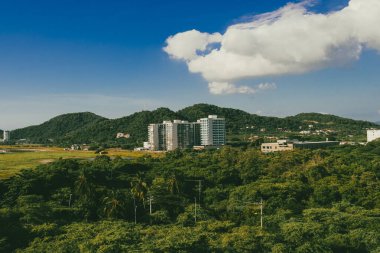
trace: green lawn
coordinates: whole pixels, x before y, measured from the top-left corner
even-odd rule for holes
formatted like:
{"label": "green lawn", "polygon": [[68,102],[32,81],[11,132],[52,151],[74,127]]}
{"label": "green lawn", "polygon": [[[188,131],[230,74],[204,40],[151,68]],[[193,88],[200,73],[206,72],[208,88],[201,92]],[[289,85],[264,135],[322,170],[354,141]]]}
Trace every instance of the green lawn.
{"label": "green lawn", "polygon": [[[83,159],[94,158],[98,155],[91,151],[65,151],[61,148],[41,147],[24,147],[4,146],[0,146],[0,150],[5,149],[10,150],[10,153],[0,153],[0,179],[7,178],[15,174],[22,169],[33,168],[41,164],[47,163],[51,162],[60,158],[66,159],[71,158]],[[107,150],[109,156],[114,157],[114,156],[129,157],[139,157],[144,155],[148,152],[140,152],[121,150],[115,149]],[[161,154],[153,153],[148,153],[153,156],[158,156]],[[14,151],[18,151],[22,150],[25,152],[11,152]]]}

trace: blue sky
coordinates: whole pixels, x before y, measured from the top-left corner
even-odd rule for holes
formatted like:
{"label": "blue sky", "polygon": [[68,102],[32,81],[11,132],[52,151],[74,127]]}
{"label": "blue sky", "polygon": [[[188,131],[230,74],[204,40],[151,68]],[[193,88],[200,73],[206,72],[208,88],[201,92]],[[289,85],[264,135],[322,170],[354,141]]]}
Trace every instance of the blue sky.
{"label": "blue sky", "polygon": [[[128,115],[134,112],[163,106],[176,110],[200,102],[241,109],[263,115],[286,116],[304,112],[317,112],[330,113],[352,118],[380,121],[380,95],[379,52],[373,49],[363,49],[360,59],[337,66],[333,65],[297,74],[287,74],[242,78],[236,81],[240,86],[255,87],[261,83],[274,83],[276,88],[248,94],[211,94],[208,88],[208,81],[199,74],[189,72],[186,62],[172,59],[163,49],[169,36],[194,29],[207,33],[223,33],[232,25],[244,22],[252,16],[277,10],[289,1],[259,0],[209,1],[157,1],[153,0],[127,1],[39,1],[15,0],[0,2],[0,106],[2,110],[0,117],[0,129],[12,129],[41,123],[56,115],[69,112],[90,111],[106,117],[114,118]],[[308,10],[318,13],[327,13],[347,6],[348,0],[316,1]]]}

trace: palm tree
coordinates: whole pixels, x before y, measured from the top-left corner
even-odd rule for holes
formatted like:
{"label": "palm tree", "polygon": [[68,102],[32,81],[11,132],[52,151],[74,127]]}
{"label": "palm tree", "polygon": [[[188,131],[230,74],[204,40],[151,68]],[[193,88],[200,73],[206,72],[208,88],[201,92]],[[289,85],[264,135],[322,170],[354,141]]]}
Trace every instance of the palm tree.
{"label": "palm tree", "polygon": [[134,198],[142,200],[145,208],[145,199],[148,188],[147,185],[138,174],[131,183],[131,192]]}
{"label": "palm tree", "polygon": [[103,199],[103,203],[105,204],[104,211],[105,213],[108,218],[116,218],[122,216],[124,211],[124,198],[123,194],[119,191],[111,191],[111,194]]}
{"label": "palm tree", "polygon": [[88,175],[86,175],[85,171],[82,171],[75,183],[76,187],[76,193],[81,197],[85,199],[89,198],[90,194],[91,196],[92,191],[91,182],[90,184]]}
{"label": "palm tree", "polygon": [[178,179],[177,179],[176,175],[173,174],[168,180],[167,183],[168,181],[168,189],[171,194],[174,194],[174,192],[179,193]]}

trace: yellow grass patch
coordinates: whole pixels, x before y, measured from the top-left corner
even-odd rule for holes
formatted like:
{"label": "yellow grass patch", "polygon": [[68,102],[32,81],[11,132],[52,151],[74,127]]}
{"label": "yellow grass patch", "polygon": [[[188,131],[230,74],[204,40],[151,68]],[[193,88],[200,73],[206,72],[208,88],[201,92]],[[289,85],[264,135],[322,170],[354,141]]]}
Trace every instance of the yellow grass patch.
{"label": "yellow grass patch", "polygon": [[[0,146],[0,150],[7,150],[7,153],[0,153],[0,179],[8,178],[23,169],[34,168],[39,165],[51,162],[60,158],[65,159],[73,158],[76,159],[85,159],[94,158],[99,155],[92,151],[83,151],[79,150],[71,151],[73,150],[67,151],[62,148],[56,147],[45,147],[33,145],[26,146]],[[162,153],[158,153],[143,151],[132,151],[117,149],[109,149],[107,155],[111,157],[119,156],[123,157],[136,158],[148,154],[154,157],[162,156]]]}

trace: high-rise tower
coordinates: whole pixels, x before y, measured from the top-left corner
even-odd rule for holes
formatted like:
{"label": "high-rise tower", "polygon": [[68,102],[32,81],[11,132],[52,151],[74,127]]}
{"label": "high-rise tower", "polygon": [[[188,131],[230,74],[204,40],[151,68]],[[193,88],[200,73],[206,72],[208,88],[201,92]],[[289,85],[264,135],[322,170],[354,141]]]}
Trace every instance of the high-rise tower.
{"label": "high-rise tower", "polygon": [[224,145],[226,142],[225,120],[224,118],[218,118],[217,115],[209,115],[208,118],[204,118],[197,120],[200,124],[201,140],[201,145],[206,146],[217,146]]}

